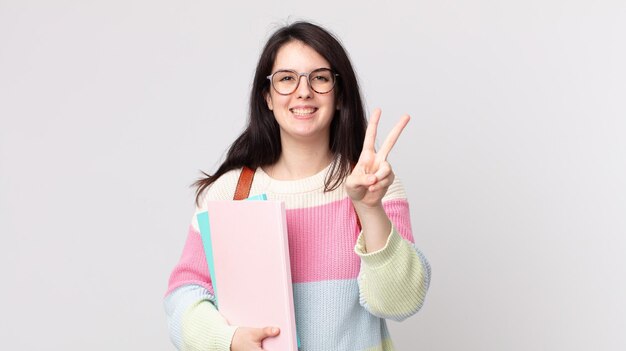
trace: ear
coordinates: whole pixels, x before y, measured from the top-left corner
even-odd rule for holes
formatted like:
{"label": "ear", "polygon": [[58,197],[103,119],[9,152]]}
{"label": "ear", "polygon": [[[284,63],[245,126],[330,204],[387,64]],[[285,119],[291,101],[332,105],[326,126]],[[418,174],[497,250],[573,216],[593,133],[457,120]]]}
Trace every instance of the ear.
{"label": "ear", "polygon": [[269,110],[273,110],[273,105],[271,95],[269,91],[267,94],[266,92],[265,99]]}

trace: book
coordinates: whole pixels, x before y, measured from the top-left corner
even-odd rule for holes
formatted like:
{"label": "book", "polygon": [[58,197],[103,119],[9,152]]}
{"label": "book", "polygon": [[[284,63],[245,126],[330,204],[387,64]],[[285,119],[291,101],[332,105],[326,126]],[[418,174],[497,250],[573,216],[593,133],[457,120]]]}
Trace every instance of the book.
{"label": "book", "polygon": [[197,217],[211,277],[218,310],[230,325],[253,327],[277,326],[281,331],[277,337],[266,338],[263,343],[263,348],[269,351],[297,351],[298,344],[295,321],[287,229],[284,202],[271,200],[269,201],[207,201],[207,211],[198,213]]}

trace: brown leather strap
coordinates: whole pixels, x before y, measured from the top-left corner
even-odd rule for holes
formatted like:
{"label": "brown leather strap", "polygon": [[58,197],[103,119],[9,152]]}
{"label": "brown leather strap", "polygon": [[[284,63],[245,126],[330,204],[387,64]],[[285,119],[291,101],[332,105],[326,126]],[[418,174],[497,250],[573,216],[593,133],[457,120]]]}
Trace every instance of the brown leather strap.
{"label": "brown leather strap", "polygon": [[244,166],[240,174],[234,196],[233,200],[242,200],[248,198],[250,191],[255,172],[256,171],[246,166]]}

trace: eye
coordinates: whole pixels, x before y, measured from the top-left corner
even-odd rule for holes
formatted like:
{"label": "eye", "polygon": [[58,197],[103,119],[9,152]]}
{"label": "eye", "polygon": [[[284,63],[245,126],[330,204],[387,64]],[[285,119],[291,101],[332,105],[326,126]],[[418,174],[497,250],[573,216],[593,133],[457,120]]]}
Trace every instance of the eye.
{"label": "eye", "polygon": [[316,75],[318,76],[314,76],[312,80],[315,80],[323,82],[328,82],[329,80],[328,76],[322,75]]}
{"label": "eye", "polygon": [[282,77],[278,80],[282,82],[283,81],[289,81],[294,80],[294,77],[288,75],[283,77]]}

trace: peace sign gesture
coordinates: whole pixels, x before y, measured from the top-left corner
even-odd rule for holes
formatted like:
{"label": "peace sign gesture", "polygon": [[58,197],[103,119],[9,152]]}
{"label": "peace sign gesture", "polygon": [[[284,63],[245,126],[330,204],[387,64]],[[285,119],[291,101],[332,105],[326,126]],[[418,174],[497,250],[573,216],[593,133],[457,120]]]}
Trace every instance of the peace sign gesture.
{"label": "peace sign gesture", "polygon": [[410,116],[405,114],[401,118],[388,135],[378,152],[375,149],[375,142],[378,124],[381,113],[381,109],[375,109],[370,118],[367,128],[364,141],[363,148],[356,166],[346,180],[345,187],[347,193],[355,206],[375,207],[380,205],[383,197],[394,180],[395,176],[390,165],[387,161],[387,157],[403,130],[410,120]]}

